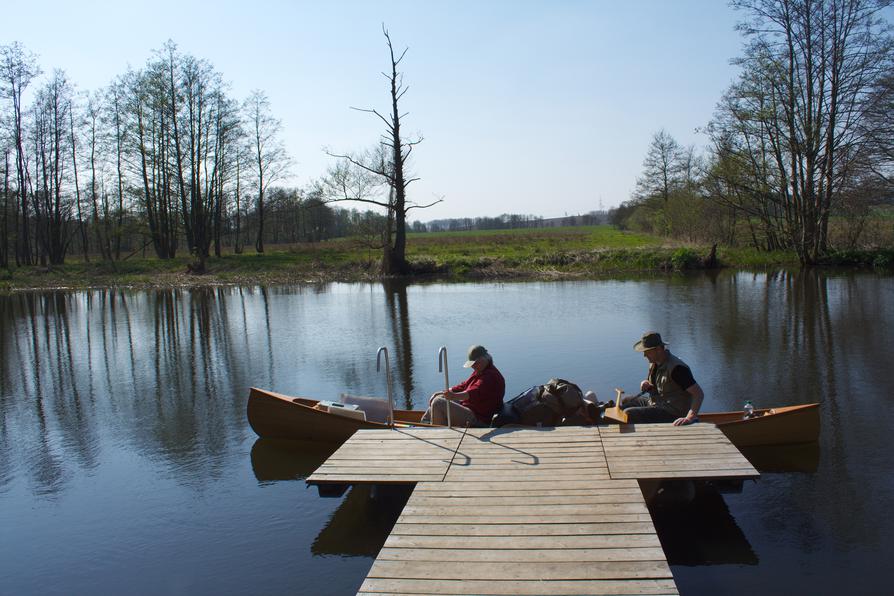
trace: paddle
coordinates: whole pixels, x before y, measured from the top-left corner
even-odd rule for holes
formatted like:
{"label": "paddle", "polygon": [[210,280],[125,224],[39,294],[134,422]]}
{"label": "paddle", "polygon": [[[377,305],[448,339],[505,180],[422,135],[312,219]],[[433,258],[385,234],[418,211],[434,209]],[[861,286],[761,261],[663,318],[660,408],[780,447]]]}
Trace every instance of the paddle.
{"label": "paddle", "polygon": [[[621,409],[621,402],[624,391],[619,388],[615,388],[616,394],[615,406],[610,408],[606,408],[603,413],[603,418],[607,418],[627,425],[628,421],[627,413]],[[634,397],[639,397],[645,394],[647,392],[643,391]]]}

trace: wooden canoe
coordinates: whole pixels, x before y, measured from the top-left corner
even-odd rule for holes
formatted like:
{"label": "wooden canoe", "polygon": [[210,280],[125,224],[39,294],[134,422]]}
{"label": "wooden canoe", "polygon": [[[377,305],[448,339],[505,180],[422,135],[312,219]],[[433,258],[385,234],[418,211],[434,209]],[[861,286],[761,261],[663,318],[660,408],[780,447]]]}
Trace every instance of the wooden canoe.
{"label": "wooden canoe", "polygon": [[[343,443],[358,429],[383,429],[389,426],[383,423],[356,419],[329,413],[318,408],[320,400],[289,396],[251,387],[247,408],[248,422],[257,435],[263,438],[315,441],[338,444]],[[394,410],[395,422],[400,425],[422,425],[421,420],[423,412],[410,410]]]}
{"label": "wooden canoe", "polygon": [[[315,441],[338,444],[345,442],[357,429],[383,429],[388,427],[385,423],[349,418],[318,409],[320,401],[308,398],[289,396],[252,387],[248,402],[248,419],[252,428],[260,437],[267,438]],[[703,413],[699,415],[700,421],[717,425],[736,447],[805,443],[817,441],[820,429],[819,404],[810,404],[755,410],[755,416],[745,420],[741,412]],[[394,410],[394,416],[397,426],[429,426],[421,422],[423,412],[416,410]]]}
{"label": "wooden canoe", "polygon": [[818,441],[820,430],[819,403],[798,405],[755,410],[755,417],[744,418],[742,412],[704,413],[699,415],[699,421],[713,423],[726,435],[735,446],[740,448],[751,446],[808,443]]}

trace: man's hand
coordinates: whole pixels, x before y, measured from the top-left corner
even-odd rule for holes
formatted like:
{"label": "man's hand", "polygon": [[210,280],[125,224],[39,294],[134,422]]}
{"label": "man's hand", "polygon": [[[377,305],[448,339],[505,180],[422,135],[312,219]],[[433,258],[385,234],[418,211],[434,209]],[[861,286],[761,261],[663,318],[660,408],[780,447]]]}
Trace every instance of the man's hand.
{"label": "man's hand", "polygon": [[674,426],[688,425],[698,421],[698,416],[691,417],[687,416],[688,417],[683,417],[676,419],[673,423]]}
{"label": "man's hand", "polygon": [[643,380],[640,386],[641,392],[649,392],[654,391],[655,387],[649,380]]}

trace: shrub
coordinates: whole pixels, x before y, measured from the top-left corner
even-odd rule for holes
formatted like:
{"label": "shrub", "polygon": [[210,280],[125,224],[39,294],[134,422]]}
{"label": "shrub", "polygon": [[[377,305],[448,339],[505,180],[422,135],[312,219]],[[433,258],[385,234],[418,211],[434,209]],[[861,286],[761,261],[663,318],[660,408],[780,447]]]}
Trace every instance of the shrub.
{"label": "shrub", "polygon": [[894,268],[894,250],[882,250],[876,254],[872,262],[873,267],[877,269],[890,269]]}
{"label": "shrub", "polygon": [[671,256],[671,265],[674,271],[681,271],[696,268],[700,262],[700,259],[698,255],[693,249],[683,247],[676,250],[674,252]]}

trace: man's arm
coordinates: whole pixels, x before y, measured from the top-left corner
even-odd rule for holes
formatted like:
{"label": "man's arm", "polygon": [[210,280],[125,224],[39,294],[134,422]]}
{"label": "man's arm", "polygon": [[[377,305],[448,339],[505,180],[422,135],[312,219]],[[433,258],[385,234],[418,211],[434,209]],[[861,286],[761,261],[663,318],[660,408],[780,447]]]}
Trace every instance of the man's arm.
{"label": "man's arm", "polygon": [[677,426],[690,424],[696,420],[701,406],[703,402],[704,396],[703,391],[697,383],[695,383],[686,390],[692,397],[692,401],[691,408],[685,417],[676,419],[673,424]]}
{"label": "man's arm", "polygon": [[442,392],[445,398],[455,400],[464,398],[467,391],[471,383],[476,379],[474,375],[453,386],[448,390]]}
{"label": "man's arm", "polygon": [[479,376],[473,375],[461,383],[444,392],[444,397],[449,400],[454,401],[462,401],[470,398],[475,389],[481,384],[481,379]]}

